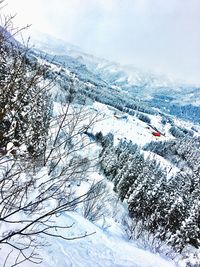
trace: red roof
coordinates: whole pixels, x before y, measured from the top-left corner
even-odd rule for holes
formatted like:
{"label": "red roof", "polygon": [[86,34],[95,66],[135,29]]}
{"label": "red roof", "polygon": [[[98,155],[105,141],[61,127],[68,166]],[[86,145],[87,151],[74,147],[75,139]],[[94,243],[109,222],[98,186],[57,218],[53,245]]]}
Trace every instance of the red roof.
{"label": "red roof", "polygon": [[160,132],[155,132],[151,133],[155,136],[161,137],[159,136],[161,136]]}

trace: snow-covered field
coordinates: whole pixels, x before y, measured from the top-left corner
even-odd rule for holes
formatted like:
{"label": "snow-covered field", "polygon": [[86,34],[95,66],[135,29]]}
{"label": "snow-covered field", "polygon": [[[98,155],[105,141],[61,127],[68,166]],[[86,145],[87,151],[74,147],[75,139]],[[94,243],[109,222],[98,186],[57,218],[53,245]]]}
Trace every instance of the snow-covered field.
{"label": "snow-covered field", "polygon": [[[112,132],[114,135],[115,141],[115,145],[120,138],[126,138],[127,140],[131,140],[132,142],[142,146],[147,143],[151,141],[162,140],[166,140],[167,137],[165,137],[161,135],[159,138],[152,135],[153,129],[150,128],[147,123],[144,122],[140,120],[136,117],[134,117],[125,113],[119,112],[118,110],[116,116],[114,110],[112,107],[110,108],[106,105],[95,102],[93,106],[98,111],[105,116],[103,120],[95,125],[95,132],[102,131],[104,135],[105,134]],[[156,122],[160,120],[159,116],[153,120],[157,121]],[[124,119],[123,116],[127,116]]]}

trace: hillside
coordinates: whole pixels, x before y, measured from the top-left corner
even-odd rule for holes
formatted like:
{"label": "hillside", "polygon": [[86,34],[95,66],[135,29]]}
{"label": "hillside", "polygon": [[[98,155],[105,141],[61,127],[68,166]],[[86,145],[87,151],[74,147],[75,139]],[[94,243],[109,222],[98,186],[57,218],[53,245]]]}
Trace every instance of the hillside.
{"label": "hillside", "polygon": [[[40,44],[39,48],[26,49],[1,35],[2,44],[1,49],[1,73],[0,148],[1,199],[0,206],[1,218],[0,243],[1,251],[0,258],[6,267],[18,264],[22,266],[33,266],[38,263],[45,267],[61,266],[124,266],[143,267],[198,266],[199,260],[199,147],[200,130],[198,113],[199,109],[192,100],[199,101],[198,88],[187,87],[184,97],[180,98],[181,86],[177,87],[169,81],[142,73],[136,69],[128,68],[86,54],[77,47],[48,39]],[[191,94],[189,109],[183,98]],[[180,106],[185,108],[185,112],[178,113]],[[174,107],[175,117],[169,107]],[[162,105],[165,101],[168,111]],[[169,99],[169,93],[174,97]]]}

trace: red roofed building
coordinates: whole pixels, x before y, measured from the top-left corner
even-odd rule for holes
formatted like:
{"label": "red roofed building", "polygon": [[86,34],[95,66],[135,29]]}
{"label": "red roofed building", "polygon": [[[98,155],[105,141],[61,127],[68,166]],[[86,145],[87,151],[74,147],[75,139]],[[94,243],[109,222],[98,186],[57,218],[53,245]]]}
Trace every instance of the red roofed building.
{"label": "red roofed building", "polygon": [[152,134],[157,137],[160,137],[161,135],[161,133],[159,132],[153,132]]}

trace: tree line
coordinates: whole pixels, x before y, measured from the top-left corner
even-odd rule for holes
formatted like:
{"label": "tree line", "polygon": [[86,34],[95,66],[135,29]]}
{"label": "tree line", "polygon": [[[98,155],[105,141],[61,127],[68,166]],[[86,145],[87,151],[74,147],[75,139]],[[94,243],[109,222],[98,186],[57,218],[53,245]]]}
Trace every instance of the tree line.
{"label": "tree line", "polygon": [[[156,160],[149,157],[145,158],[141,149],[135,144],[126,140],[120,140],[119,144],[114,147],[112,134],[104,136],[99,133],[97,135],[99,141],[103,146],[100,156],[100,168],[107,178],[112,181],[114,185],[114,189],[118,194],[121,201],[125,201],[128,205],[129,214],[136,223],[140,223],[140,231],[147,231],[174,248],[177,252],[182,252],[187,245],[191,245],[198,249],[200,244],[200,217],[199,213],[200,207],[199,195],[200,191],[200,174],[199,165],[192,173],[188,173],[181,171],[169,178],[166,170]],[[161,153],[166,153],[163,149]],[[187,149],[185,148],[185,154]]]}

